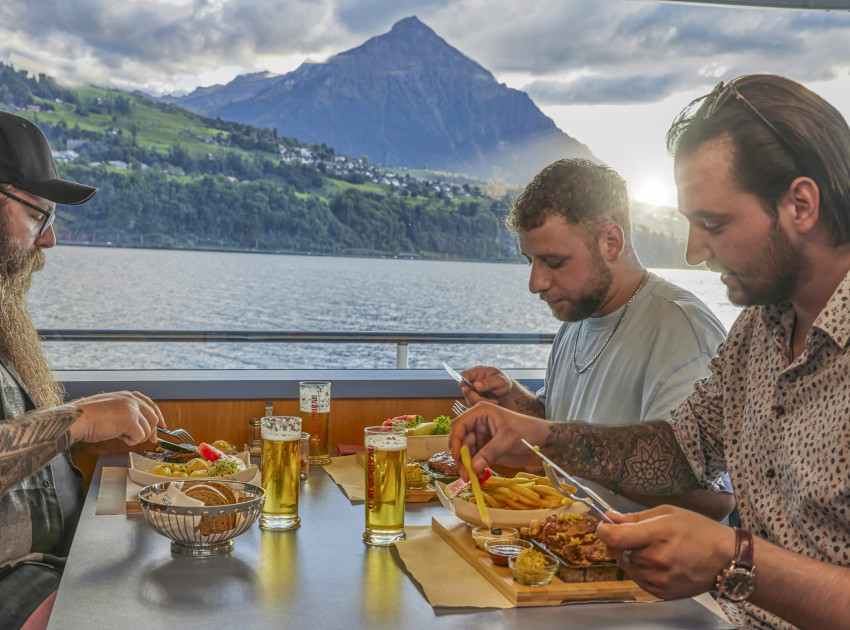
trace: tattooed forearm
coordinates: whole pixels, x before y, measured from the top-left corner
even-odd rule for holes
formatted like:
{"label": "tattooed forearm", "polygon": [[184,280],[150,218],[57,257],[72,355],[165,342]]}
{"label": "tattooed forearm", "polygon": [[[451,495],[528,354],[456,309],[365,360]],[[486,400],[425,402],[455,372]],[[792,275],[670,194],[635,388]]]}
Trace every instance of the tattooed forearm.
{"label": "tattooed forearm", "polygon": [[545,407],[537,397],[529,392],[529,396],[517,398],[515,401],[515,406],[516,410],[522,413],[540,418],[545,418]]}
{"label": "tattooed forearm", "polygon": [[678,494],[699,488],[699,484],[668,423],[663,421],[652,421],[628,426],[603,426],[577,422],[553,423],[544,452],[568,470],[578,475],[598,482],[620,492],[661,495]]}
{"label": "tattooed forearm", "polygon": [[69,428],[80,414],[80,410],[70,406],[64,406],[46,410],[36,410],[12,419],[0,420],[0,496],[11,487],[44,467],[57,455],[70,446],[70,435]]}

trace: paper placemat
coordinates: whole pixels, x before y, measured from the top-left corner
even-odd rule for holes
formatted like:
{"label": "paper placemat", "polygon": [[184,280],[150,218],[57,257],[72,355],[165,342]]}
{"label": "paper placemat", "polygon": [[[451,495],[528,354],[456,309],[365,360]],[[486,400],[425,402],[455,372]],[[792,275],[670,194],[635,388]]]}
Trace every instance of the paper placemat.
{"label": "paper placemat", "polygon": [[352,503],[365,501],[365,485],[364,470],[356,460],[356,455],[349,455],[347,456],[335,457],[331,458],[331,463],[325,466],[324,469],[342,490]]}
{"label": "paper placemat", "polygon": [[[460,555],[456,552],[429,526],[405,527],[407,539],[394,544],[396,549],[407,570],[420,585],[430,604],[435,607],[512,608],[513,604],[506,598]],[[464,588],[457,588],[460,583]]]}
{"label": "paper placemat", "polygon": [[110,514],[125,514],[127,500],[126,495],[127,467],[103,467],[95,514],[97,515]]}
{"label": "paper placemat", "polygon": [[[331,463],[324,468],[353,504],[365,501],[365,477],[363,465],[363,452],[358,452],[353,455],[331,458]],[[426,502],[437,499],[437,494],[433,486],[429,485],[421,489],[406,488],[405,493],[405,503]]]}

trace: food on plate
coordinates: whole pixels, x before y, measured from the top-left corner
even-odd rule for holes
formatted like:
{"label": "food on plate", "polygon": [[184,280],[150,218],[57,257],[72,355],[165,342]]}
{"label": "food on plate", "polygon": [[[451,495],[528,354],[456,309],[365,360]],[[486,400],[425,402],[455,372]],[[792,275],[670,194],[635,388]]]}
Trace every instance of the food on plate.
{"label": "food on plate", "polygon": [[514,557],[509,558],[508,564],[512,571],[515,579],[521,584],[531,586],[541,586],[549,583],[558,569],[559,563],[555,558],[540,552],[532,548],[523,550]]}
{"label": "food on plate", "polygon": [[485,526],[479,526],[472,529],[472,536],[479,548],[483,549],[486,542],[495,538],[507,540],[515,540],[519,538],[519,531],[515,528],[509,527],[493,528]]}
{"label": "food on plate", "polygon": [[139,454],[150,460],[172,463],[185,463],[193,459],[198,457],[197,452],[191,452],[185,453],[168,450],[158,446],[154,451],[144,451]]}
{"label": "food on plate", "polygon": [[232,455],[236,453],[236,448],[225,440],[217,440],[212,443],[212,446],[218,449],[224,453]]}
{"label": "food on plate", "polygon": [[532,543],[519,539],[495,538],[485,542],[484,548],[490,557],[493,563],[502,566],[507,566],[509,558],[517,555],[523,550],[532,548]]}
{"label": "food on plate", "polygon": [[[220,458],[211,464],[208,470],[207,469],[208,476],[224,476],[238,472],[240,469],[239,463],[235,460]],[[245,468],[244,463],[241,469]]]}
{"label": "food on plate", "polygon": [[419,463],[413,462],[408,462],[405,466],[405,484],[408,488],[415,489],[423,489],[431,480],[431,476]]}
{"label": "food on plate", "polygon": [[213,445],[202,442],[197,449],[197,453],[211,462],[215,462],[219,459],[229,459],[237,461],[241,461],[234,455],[225,452]]}
{"label": "food on plate", "polygon": [[[492,476],[492,472],[479,481],[487,508],[521,510],[552,509],[573,504],[574,500],[564,496],[554,488],[548,478],[520,471],[514,478]],[[469,483],[460,479],[446,487],[446,494],[449,499],[457,498],[474,503],[475,498]],[[570,492],[575,492],[576,488],[571,488]]]}
{"label": "food on plate", "polygon": [[605,543],[597,538],[596,533],[597,519],[587,514],[560,514],[548,516],[542,524],[538,521],[532,521],[528,529],[528,536],[544,544],[548,550],[557,554],[573,565],[580,566],[588,566],[595,563],[610,563],[614,561]]}
{"label": "food on plate", "polygon": [[165,462],[154,467],[151,472],[156,475],[173,478],[221,477],[233,474],[248,468],[245,462],[238,458],[220,458],[213,462],[203,458],[196,457],[184,464]]}
{"label": "food on plate", "polygon": [[432,422],[423,422],[412,428],[408,429],[408,437],[413,436],[442,435],[447,435],[450,430],[451,419],[446,415],[436,416]]}
{"label": "food on plate", "polygon": [[391,418],[383,422],[381,426],[390,426],[411,429],[421,424],[424,420],[421,415],[413,414],[409,414],[407,415],[402,415]]}
{"label": "food on plate", "polygon": [[459,477],[459,472],[455,461],[452,457],[450,451],[440,451],[432,456],[428,461],[429,467],[443,477]]}

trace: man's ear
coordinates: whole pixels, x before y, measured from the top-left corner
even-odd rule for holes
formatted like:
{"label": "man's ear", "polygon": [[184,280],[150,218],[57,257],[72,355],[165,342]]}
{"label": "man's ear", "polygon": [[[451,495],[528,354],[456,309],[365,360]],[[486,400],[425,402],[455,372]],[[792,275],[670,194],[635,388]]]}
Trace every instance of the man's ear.
{"label": "man's ear", "polygon": [[624,250],[625,238],[624,232],[621,226],[615,223],[611,223],[604,227],[601,232],[598,241],[601,255],[606,262],[613,262],[617,260]]}
{"label": "man's ear", "polygon": [[780,202],[781,206],[780,210],[792,227],[800,234],[809,233],[817,224],[819,217],[819,205],[820,201],[819,188],[816,183],[810,177],[798,177],[790,185],[788,191]]}

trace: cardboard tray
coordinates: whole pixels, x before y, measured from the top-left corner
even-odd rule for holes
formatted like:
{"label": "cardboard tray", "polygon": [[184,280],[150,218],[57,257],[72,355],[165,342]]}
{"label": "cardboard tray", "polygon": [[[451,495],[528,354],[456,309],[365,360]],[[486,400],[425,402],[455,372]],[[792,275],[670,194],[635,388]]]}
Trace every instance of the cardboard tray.
{"label": "cardboard tray", "polygon": [[547,585],[534,587],[518,584],[514,579],[510,569],[493,564],[486,552],[478,548],[471,534],[471,528],[464,522],[453,516],[432,517],[432,528],[454,549],[475,568],[508,599],[517,607],[558,605],[569,603],[599,601],[655,601],[657,598],[643,590],[630,580],[602,582],[588,582],[566,583],[556,577]]}

